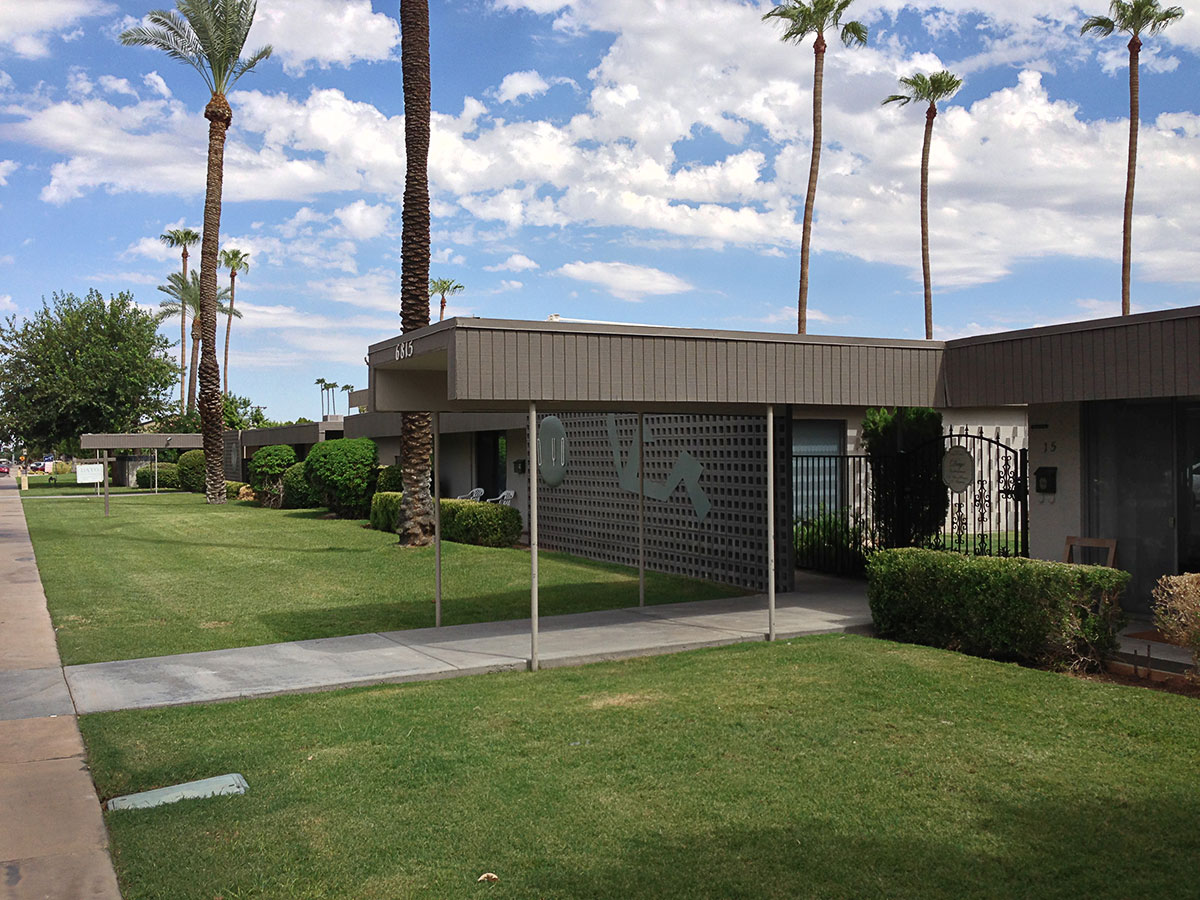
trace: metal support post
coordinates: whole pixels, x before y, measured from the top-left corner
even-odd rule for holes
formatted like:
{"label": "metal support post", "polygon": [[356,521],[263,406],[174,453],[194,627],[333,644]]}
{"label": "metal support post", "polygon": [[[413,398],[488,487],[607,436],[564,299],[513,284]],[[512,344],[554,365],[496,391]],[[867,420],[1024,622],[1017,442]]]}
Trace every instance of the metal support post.
{"label": "metal support post", "polygon": [[638,476],[639,480],[639,607],[643,607],[645,603],[645,461],[644,428],[644,413],[638,412],[637,446],[639,458]]}
{"label": "metal support post", "polygon": [[530,525],[531,579],[531,647],[530,670],[537,671],[539,667],[538,648],[538,628],[539,620],[538,603],[539,599],[538,572],[538,445],[536,413],[536,401],[530,401],[529,410],[529,491]]}
{"label": "metal support post", "polygon": [[435,627],[441,627],[442,615],[442,554],[440,504],[440,415],[437,411],[432,416],[434,501],[433,505],[435,533]]}
{"label": "metal support post", "polygon": [[775,490],[774,445],[774,406],[769,404],[766,414],[767,509],[767,536],[768,546],[767,550],[768,582],[768,641],[774,641],[776,632],[776,612],[775,603],[776,599]]}

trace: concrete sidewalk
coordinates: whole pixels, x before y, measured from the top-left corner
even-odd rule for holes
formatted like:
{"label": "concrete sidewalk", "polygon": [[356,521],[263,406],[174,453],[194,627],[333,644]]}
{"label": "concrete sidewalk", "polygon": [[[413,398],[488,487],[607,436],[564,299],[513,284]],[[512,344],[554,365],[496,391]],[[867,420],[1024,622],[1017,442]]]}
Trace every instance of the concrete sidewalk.
{"label": "concrete sidewalk", "polygon": [[[369,634],[66,667],[65,673],[78,713],[172,705],[328,689],[357,685],[413,681],[528,668],[529,620],[507,621]],[[596,661],[665,653],[765,639],[767,620],[765,595],[545,617],[540,622],[540,662],[543,667],[577,665]],[[871,630],[864,583],[809,575],[803,579],[800,592],[777,597],[777,636]]]}
{"label": "concrete sidewalk", "polygon": [[120,900],[99,803],[87,766],[70,696],[65,682],[16,484],[7,478],[0,485],[0,899],[19,900]]}

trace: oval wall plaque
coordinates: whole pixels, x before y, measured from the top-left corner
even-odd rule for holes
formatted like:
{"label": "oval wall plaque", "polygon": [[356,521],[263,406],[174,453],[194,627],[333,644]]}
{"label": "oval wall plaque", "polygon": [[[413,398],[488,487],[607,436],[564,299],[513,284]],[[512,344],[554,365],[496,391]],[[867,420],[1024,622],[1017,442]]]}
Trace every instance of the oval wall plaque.
{"label": "oval wall plaque", "polygon": [[566,431],[563,423],[555,416],[548,416],[542,420],[538,430],[538,463],[542,481],[550,487],[561,485],[566,476],[567,462]]}
{"label": "oval wall plaque", "polygon": [[941,473],[943,482],[952,492],[957,493],[965,491],[974,481],[975,465],[972,455],[964,446],[954,445],[947,450],[942,460]]}

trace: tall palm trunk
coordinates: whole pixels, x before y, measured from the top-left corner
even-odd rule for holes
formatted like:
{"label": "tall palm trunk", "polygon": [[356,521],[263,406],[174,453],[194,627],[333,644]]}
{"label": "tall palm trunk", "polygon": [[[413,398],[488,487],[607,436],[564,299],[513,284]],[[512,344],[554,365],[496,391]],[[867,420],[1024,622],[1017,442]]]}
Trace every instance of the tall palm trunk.
{"label": "tall palm trunk", "polygon": [[[428,172],[431,102],[429,33],[429,13],[427,0],[401,0],[402,69],[405,122],[406,169],[402,219],[402,240],[401,315],[403,333],[429,325],[429,258],[430,236]],[[430,457],[432,449],[431,417],[429,413],[406,413],[402,418],[401,459],[403,486],[403,515],[398,529],[401,543],[413,546],[424,546],[431,542],[434,528],[430,480]]]}
{"label": "tall palm trunk", "polygon": [[[181,331],[180,352],[180,408],[181,414],[187,410],[185,388],[187,373],[187,337],[186,333],[187,311],[181,296],[180,301]],[[182,251],[182,271],[185,287],[188,279],[188,254],[186,243]]]}
{"label": "tall palm trunk", "polygon": [[799,295],[798,304],[798,333],[805,334],[807,329],[807,304],[811,234],[822,139],[823,60],[827,48],[823,33],[818,33],[814,43],[813,122],[813,135],[809,177],[803,217]]}
{"label": "tall palm trunk", "polygon": [[191,413],[196,410],[196,402],[197,376],[200,353],[201,335],[198,316],[192,318],[191,337],[191,363],[189,368],[188,387],[188,394],[186,412]]}
{"label": "tall palm trunk", "polygon": [[1131,310],[1130,288],[1131,266],[1131,237],[1139,119],[1139,57],[1141,42],[1138,35],[1134,34],[1128,43],[1129,61],[1130,120],[1126,187],[1124,203],[1122,258],[1122,315],[1129,315]]}
{"label": "tall palm trunk", "polygon": [[928,182],[930,147],[934,120],[937,114],[936,103],[930,102],[926,115],[921,165],[920,206],[921,244],[924,288],[925,336],[928,341],[933,339],[933,321],[931,280],[929,254],[928,197]]}
{"label": "tall palm trunk", "polygon": [[226,397],[229,393],[228,375],[229,369],[229,350],[232,322],[234,315],[235,289],[236,270],[231,269],[230,274],[230,290],[229,309],[227,317],[227,327],[224,345],[223,375],[224,379],[224,387],[223,392]]}
{"label": "tall palm trunk", "polygon": [[210,123],[200,274],[200,321],[201,343],[199,369],[199,406],[205,463],[205,490],[207,502],[211,504],[225,503],[226,498],[223,467],[223,406],[220,391],[220,374],[216,353],[217,269],[223,175],[223,154],[227,131],[232,119],[232,111],[224,95],[214,93],[205,110],[205,117]]}

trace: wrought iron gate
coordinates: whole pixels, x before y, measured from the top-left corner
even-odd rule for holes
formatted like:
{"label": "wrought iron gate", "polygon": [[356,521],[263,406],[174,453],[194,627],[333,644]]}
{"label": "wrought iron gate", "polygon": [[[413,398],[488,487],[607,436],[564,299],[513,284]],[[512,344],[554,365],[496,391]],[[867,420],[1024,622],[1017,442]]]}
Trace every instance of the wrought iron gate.
{"label": "wrought iron gate", "polygon": [[868,554],[883,547],[919,546],[977,555],[1028,556],[1027,453],[981,434],[949,433],[900,454],[873,457],[865,454],[799,455],[793,457],[794,518],[797,567],[832,572],[860,571]]}

